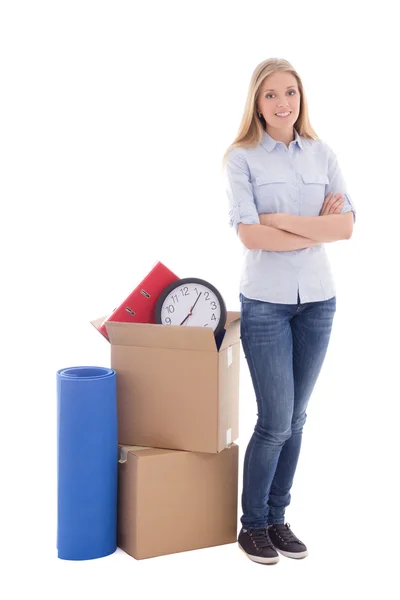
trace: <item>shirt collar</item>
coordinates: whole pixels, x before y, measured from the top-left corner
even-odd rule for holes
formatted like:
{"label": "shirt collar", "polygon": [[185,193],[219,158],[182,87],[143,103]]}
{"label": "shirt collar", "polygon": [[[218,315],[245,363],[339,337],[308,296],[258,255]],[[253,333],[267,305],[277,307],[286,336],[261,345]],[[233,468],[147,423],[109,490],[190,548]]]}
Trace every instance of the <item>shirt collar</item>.
{"label": "shirt collar", "polygon": [[[284,142],[279,142],[274,139],[273,139],[265,130],[261,141],[261,145],[269,152],[273,150],[278,143],[282,143]],[[298,133],[296,129],[294,129],[294,135],[295,137],[294,142],[296,142],[299,147],[303,150],[303,143],[301,139],[301,137]]]}

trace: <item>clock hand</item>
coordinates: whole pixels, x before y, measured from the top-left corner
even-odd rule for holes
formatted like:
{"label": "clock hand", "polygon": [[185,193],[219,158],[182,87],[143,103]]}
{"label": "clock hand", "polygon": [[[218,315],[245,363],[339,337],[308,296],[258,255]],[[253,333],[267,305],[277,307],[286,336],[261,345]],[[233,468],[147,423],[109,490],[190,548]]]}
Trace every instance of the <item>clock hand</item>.
{"label": "clock hand", "polygon": [[198,301],[202,293],[201,291],[200,293],[194,304],[191,309],[190,314],[192,313],[193,309]]}
{"label": "clock hand", "polygon": [[202,293],[201,291],[200,293],[194,304],[190,309],[189,313],[188,314],[185,318],[180,324],[181,326],[192,314],[193,309],[198,301]]}
{"label": "clock hand", "polygon": [[182,324],[188,319],[191,314],[190,312],[180,324],[180,325],[184,325]]}

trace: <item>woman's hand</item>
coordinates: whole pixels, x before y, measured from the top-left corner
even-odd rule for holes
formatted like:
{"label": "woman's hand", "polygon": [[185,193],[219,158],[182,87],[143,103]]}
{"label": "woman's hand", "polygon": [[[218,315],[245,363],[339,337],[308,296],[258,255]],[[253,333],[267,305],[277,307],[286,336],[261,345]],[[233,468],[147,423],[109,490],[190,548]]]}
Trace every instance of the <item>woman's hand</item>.
{"label": "woman's hand", "polygon": [[[323,216],[335,214],[339,214],[344,204],[344,198],[343,194],[339,193],[334,194],[331,192],[326,196],[319,214],[319,216]],[[285,229],[285,220],[288,214],[284,213],[263,213],[259,215],[260,220],[260,224],[281,229]]]}
{"label": "woman's hand", "polygon": [[344,201],[344,197],[341,193],[333,194],[333,192],[327,193],[327,195],[322,206],[319,216],[324,216],[334,214],[339,214],[343,206]]}

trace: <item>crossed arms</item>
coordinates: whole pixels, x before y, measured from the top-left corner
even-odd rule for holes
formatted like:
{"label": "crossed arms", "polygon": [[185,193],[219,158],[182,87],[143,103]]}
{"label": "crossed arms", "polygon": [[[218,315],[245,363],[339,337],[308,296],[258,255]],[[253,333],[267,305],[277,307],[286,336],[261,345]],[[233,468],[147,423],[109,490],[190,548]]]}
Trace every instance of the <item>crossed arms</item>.
{"label": "crossed arms", "polygon": [[249,249],[259,249],[271,251],[297,250],[327,242],[350,239],[353,231],[353,211],[342,214],[333,214],[318,216],[299,216],[286,213],[265,213],[260,215],[260,224],[249,224],[238,223],[238,235],[243,244]]}

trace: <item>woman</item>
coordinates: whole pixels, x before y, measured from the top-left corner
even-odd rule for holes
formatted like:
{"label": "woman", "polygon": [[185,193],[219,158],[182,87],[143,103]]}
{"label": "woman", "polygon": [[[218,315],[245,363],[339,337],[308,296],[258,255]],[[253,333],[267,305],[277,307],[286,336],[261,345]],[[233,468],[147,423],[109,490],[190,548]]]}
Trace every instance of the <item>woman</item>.
{"label": "woman", "polygon": [[290,493],[299,455],[307,405],[325,358],[336,308],[335,286],[323,243],[351,238],[356,209],[348,194],[335,154],[325,142],[319,139],[310,125],[305,94],[300,77],[290,63],[281,59],[269,59],[258,65],[251,78],[245,109],[238,135],[223,157],[230,205],[230,223],[244,246],[244,258],[240,287],[242,345],[253,383],[258,409],[258,418],[244,457],[241,528],[238,538],[239,546],[251,560],[261,563],[277,563],[280,553],[291,558],[304,558],[308,553],[305,544],[297,538],[285,521],[285,510],[291,499]]}

